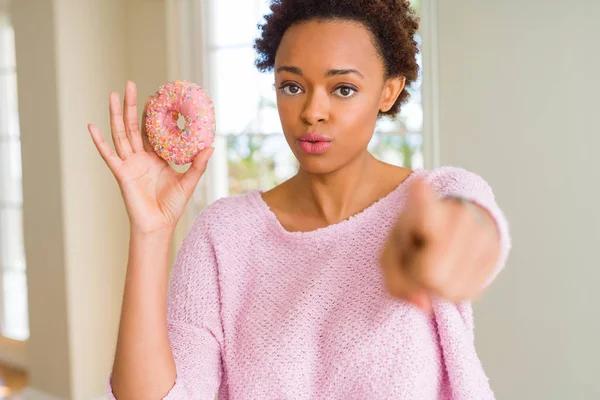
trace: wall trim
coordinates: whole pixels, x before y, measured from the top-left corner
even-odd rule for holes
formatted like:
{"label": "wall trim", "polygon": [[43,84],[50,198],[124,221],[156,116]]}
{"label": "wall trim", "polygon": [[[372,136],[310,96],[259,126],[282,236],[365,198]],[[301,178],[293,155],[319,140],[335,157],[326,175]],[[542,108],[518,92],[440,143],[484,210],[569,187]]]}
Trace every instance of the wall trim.
{"label": "wall trim", "polygon": [[424,155],[424,165],[426,169],[432,169],[440,166],[440,134],[439,111],[439,46],[438,23],[438,0],[423,0],[421,3],[421,27],[420,31],[422,39],[422,50],[423,69],[422,73],[423,81],[422,87],[423,111],[424,118],[423,123]]}

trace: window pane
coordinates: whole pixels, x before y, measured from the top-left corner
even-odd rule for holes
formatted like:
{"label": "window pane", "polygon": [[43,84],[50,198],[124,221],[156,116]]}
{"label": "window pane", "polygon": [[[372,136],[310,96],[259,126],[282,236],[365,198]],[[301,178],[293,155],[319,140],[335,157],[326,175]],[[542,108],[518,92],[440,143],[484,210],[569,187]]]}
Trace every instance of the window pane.
{"label": "window pane", "polygon": [[209,30],[208,39],[208,43],[210,47],[238,46],[242,45],[251,46],[253,41],[258,34],[257,24],[260,19],[260,5],[257,1],[249,0],[206,0]]}
{"label": "window pane", "polygon": [[254,132],[261,133],[268,133],[272,134],[276,133],[283,134],[283,132],[277,108],[276,91],[274,84],[274,76],[272,72],[258,74],[259,104],[258,111],[257,130]]}
{"label": "window pane", "polygon": [[368,147],[370,152],[377,158],[385,162],[395,165],[413,169],[419,168],[423,168],[423,136],[418,133],[401,134],[399,133],[387,133],[377,132],[373,137]]}
{"label": "window pane", "polygon": [[24,271],[12,270],[4,270],[3,277],[3,293],[4,297],[2,314],[3,318],[2,325],[2,336],[18,340],[27,340],[29,336],[26,275]]}
{"label": "window pane", "polygon": [[[421,94],[422,92],[422,58],[420,52],[416,58],[420,69],[418,79],[406,90],[410,93],[409,101],[401,107],[400,113],[396,119],[384,118],[378,121],[376,130],[379,132],[398,133],[416,132],[421,133],[423,129],[423,114]],[[415,38],[418,44],[419,50],[421,47],[421,37],[417,34]]]}
{"label": "window pane", "polygon": [[29,337],[27,302],[27,291],[25,271],[25,260],[23,240],[21,158],[17,102],[17,86],[15,64],[14,33],[7,15],[0,15],[0,297],[1,319],[0,324],[0,335],[18,340],[25,340]]}
{"label": "window pane", "polygon": [[18,136],[19,132],[19,127],[17,106],[17,87],[16,74],[12,71],[0,69],[0,137],[5,136]]}
{"label": "window pane", "polygon": [[248,48],[216,50],[210,53],[211,89],[211,97],[214,101],[217,118],[217,131],[221,134],[233,134],[242,132],[255,131],[258,125],[258,113],[260,98],[258,78],[260,74],[253,65],[254,55],[253,48]]}
{"label": "window pane", "polygon": [[0,268],[14,270],[24,271],[25,264],[23,240],[22,211],[20,207],[4,207],[0,209]]}
{"label": "window pane", "polygon": [[267,190],[293,176],[297,169],[297,162],[286,141],[283,134],[259,135],[242,135],[227,136],[228,154],[228,163],[230,195],[234,195],[247,192],[256,189]]}
{"label": "window pane", "polygon": [[21,155],[20,142],[18,137],[0,137],[0,207],[11,205],[20,205],[22,202],[21,163]]}
{"label": "window pane", "polygon": [[3,56],[0,59],[0,68],[4,69],[7,68],[11,68],[15,66],[14,34],[14,30],[10,25],[7,16],[0,15],[0,51]]}

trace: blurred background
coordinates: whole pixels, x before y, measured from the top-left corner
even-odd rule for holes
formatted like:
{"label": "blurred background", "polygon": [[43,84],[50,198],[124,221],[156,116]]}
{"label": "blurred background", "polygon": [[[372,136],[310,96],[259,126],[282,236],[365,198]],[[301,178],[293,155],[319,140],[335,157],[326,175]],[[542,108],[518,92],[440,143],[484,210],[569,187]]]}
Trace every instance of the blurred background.
{"label": "blurred background", "polygon": [[[215,102],[218,131],[213,158],[177,230],[172,257],[196,214],[218,198],[272,187],[295,174],[296,162],[282,135],[276,108],[272,74],[259,74],[254,67],[253,39],[267,9],[268,0],[0,0],[0,398],[45,399],[101,399],[111,366],[119,317],[129,234],[127,220],[116,183],[93,146],[85,125],[96,123],[109,139],[108,96],[111,91],[123,92],[127,79],[137,83],[140,104],[163,83],[176,79],[192,80],[206,88]],[[510,222],[514,245],[507,267],[475,307],[477,348],[498,399],[600,399],[598,372],[600,325],[600,254],[600,191],[598,95],[600,91],[600,0],[532,0],[526,1],[414,0],[413,4],[422,20],[419,34],[421,77],[411,88],[411,99],[396,120],[381,119],[369,148],[379,159],[411,168],[432,168],[442,165],[460,166],[482,175],[491,185]]]}

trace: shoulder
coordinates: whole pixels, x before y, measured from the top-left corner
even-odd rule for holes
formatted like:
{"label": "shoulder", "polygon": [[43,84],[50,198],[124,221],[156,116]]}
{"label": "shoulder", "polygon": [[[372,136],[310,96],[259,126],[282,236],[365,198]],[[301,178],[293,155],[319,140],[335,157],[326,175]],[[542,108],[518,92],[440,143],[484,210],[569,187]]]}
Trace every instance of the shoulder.
{"label": "shoulder", "polygon": [[219,199],[208,206],[197,215],[193,225],[190,231],[200,231],[215,233],[225,228],[229,229],[238,226],[243,226],[245,222],[257,215],[257,196],[260,196],[259,192],[254,191],[241,195],[237,195]]}
{"label": "shoulder", "polygon": [[427,183],[440,195],[455,195],[464,194],[464,192],[477,193],[493,196],[492,188],[484,178],[477,174],[464,168],[452,166],[442,166],[425,172],[425,178]]}

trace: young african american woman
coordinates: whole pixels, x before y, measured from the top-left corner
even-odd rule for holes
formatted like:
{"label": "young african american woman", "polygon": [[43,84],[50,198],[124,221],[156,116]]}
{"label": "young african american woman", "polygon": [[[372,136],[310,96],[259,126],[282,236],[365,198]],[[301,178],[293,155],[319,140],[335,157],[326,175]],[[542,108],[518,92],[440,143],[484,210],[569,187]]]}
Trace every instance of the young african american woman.
{"label": "young african american woman", "polygon": [[[109,397],[120,399],[340,399],[493,399],[493,394],[474,347],[471,301],[479,295],[504,265],[511,244],[507,223],[488,184],[478,175],[457,167],[409,170],[379,161],[366,150],[378,118],[395,116],[409,96],[406,88],[418,78],[417,47],[414,37],[419,23],[406,0],[275,0],[255,44],[259,71],[273,71],[278,110],[285,137],[300,166],[295,176],[275,188],[218,200],[200,213],[180,248],[169,280],[167,255],[173,231],[213,151],[210,147],[199,153],[186,173],[178,173],[152,151],[137,121],[137,96],[134,82],[127,82],[123,110],[117,93],[110,94],[110,117],[114,152],[93,124],[88,125],[94,143],[119,184],[131,224],[130,249],[115,360],[107,388]],[[216,110],[235,118],[236,110]]]}

